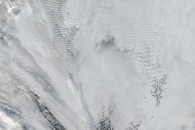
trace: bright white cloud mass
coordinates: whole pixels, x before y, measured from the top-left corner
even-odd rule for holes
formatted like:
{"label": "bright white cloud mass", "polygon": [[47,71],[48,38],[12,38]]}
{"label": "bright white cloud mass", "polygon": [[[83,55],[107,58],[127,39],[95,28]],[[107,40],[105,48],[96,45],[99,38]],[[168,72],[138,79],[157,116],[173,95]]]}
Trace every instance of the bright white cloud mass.
{"label": "bright white cloud mass", "polygon": [[116,130],[195,130],[195,14],[195,0],[0,0],[0,130]]}

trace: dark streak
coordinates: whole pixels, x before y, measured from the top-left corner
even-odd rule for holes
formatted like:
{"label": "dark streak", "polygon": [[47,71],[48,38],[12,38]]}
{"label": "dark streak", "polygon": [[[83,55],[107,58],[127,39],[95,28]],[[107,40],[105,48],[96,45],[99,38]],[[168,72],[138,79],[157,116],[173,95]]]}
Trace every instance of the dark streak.
{"label": "dark streak", "polygon": [[103,113],[103,117],[104,118],[100,119],[99,125],[100,123],[98,130],[114,130],[111,120],[111,118],[110,118],[113,111],[109,111],[109,113],[106,117]]}
{"label": "dark streak", "polygon": [[105,117],[103,117],[100,121],[100,126],[99,130],[114,130],[114,128],[113,127],[109,116]]}
{"label": "dark streak", "polygon": [[40,97],[36,94],[35,94],[31,91],[30,93],[34,101],[38,107],[40,111],[43,115],[48,121],[54,130],[66,130],[54,116],[44,104],[40,102]]}

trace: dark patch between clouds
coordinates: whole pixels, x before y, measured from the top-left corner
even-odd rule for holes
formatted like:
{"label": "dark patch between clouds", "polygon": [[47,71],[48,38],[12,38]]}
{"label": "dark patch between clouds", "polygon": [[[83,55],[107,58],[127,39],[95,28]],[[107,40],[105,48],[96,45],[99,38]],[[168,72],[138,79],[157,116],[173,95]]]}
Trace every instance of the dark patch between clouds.
{"label": "dark patch between clouds", "polygon": [[41,100],[39,96],[31,91],[30,93],[32,98],[33,98],[33,100],[39,109],[41,113],[42,113],[45,118],[49,123],[51,125],[52,129],[57,130],[66,130],[61,124],[54,116],[44,104],[39,101]]}

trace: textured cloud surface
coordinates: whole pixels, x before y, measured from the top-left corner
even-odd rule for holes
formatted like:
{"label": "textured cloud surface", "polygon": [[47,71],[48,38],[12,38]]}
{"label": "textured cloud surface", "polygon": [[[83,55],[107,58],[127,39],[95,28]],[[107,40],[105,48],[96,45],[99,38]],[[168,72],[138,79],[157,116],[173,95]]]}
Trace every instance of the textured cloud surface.
{"label": "textured cloud surface", "polygon": [[195,1],[191,0],[75,0],[0,0],[0,130],[7,130],[115,130],[195,130],[195,58]]}

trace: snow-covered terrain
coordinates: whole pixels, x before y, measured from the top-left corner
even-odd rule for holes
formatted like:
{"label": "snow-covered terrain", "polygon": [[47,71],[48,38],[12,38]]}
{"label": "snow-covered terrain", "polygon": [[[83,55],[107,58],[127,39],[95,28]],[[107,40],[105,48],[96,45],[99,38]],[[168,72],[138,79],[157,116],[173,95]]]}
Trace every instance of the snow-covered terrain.
{"label": "snow-covered terrain", "polygon": [[0,130],[110,130],[195,130],[195,0],[0,0]]}

